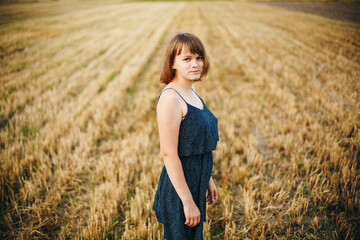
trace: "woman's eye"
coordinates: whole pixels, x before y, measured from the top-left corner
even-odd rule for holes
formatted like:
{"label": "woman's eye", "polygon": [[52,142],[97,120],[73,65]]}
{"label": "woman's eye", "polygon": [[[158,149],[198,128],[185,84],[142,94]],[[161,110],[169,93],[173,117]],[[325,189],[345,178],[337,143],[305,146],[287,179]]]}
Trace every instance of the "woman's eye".
{"label": "woman's eye", "polygon": [[200,60],[204,59],[201,57],[196,58],[199,60]]}
{"label": "woman's eye", "polygon": [[185,58],[184,61],[188,61],[189,59],[190,58]]}

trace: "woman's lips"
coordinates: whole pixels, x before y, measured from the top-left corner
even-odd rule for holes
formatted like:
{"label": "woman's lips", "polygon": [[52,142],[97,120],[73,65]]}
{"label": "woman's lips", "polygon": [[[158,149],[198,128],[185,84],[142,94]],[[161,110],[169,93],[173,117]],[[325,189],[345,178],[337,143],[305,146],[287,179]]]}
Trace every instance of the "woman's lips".
{"label": "woman's lips", "polygon": [[199,70],[195,71],[190,71],[190,73],[199,73],[201,71]]}

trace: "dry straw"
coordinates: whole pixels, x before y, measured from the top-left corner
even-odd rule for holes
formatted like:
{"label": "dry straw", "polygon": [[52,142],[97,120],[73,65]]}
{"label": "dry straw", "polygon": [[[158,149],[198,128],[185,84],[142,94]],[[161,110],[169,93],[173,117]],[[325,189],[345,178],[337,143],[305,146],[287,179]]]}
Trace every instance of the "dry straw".
{"label": "dry straw", "polygon": [[[159,154],[159,142],[156,121],[156,100],[162,88],[157,81],[162,61],[162,50],[168,36],[179,30],[193,32],[202,40],[212,61],[212,68],[203,82],[195,84],[196,91],[218,118],[220,140],[214,155],[213,175],[220,197],[215,205],[208,207],[204,233],[205,239],[356,239],[359,235],[359,151],[360,141],[359,94],[360,90],[359,29],[353,24],[287,11],[249,3],[219,2],[211,4],[190,2],[192,3],[115,3],[111,5],[75,5],[88,7],[67,11],[69,5],[54,3],[58,12],[44,16],[34,8],[32,17],[25,14],[32,11],[29,6],[21,13],[18,5],[5,6],[13,20],[2,26],[1,49],[2,62],[0,70],[1,90],[0,106],[1,172],[1,238],[10,239],[56,238],[63,239],[162,239],[163,233],[151,207],[163,162]],[[14,19],[18,13],[24,18]]]}

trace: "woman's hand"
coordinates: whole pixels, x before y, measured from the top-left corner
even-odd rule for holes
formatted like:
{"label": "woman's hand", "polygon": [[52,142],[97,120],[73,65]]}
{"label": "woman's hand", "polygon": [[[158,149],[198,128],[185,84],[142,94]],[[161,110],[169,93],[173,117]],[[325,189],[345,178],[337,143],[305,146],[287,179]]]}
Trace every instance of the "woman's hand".
{"label": "woman's hand", "polygon": [[208,189],[206,197],[206,201],[208,202],[208,205],[213,205],[216,201],[218,198],[218,192],[216,187],[213,181],[212,177],[211,176],[209,181],[208,188]]}
{"label": "woman's hand", "polygon": [[191,227],[193,227],[199,224],[200,222],[200,213],[199,209],[193,200],[191,200],[191,201],[183,203],[185,218],[186,216],[186,220],[185,224]]}

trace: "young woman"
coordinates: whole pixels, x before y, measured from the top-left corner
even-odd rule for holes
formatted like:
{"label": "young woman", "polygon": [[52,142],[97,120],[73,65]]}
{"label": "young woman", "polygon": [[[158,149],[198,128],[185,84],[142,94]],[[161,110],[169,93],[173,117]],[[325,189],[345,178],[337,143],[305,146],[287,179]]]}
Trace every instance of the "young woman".
{"label": "young woman", "polygon": [[168,240],[178,240],[203,239],[203,224],[206,212],[206,202],[211,205],[215,203],[218,197],[218,193],[212,177],[213,158],[212,151],[216,149],[218,138],[218,120],[206,106],[203,100],[196,94],[193,83],[202,79],[208,72],[210,63],[204,47],[199,38],[190,33],[178,33],[171,40],[166,50],[164,64],[160,78],[161,82],[167,84],[159,96],[157,107],[157,117],[160,141],[160,152],[164,162],[155,197],[153,207],[158,220],[164,227],[164,238]]}

